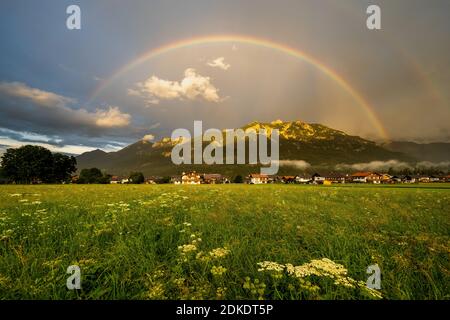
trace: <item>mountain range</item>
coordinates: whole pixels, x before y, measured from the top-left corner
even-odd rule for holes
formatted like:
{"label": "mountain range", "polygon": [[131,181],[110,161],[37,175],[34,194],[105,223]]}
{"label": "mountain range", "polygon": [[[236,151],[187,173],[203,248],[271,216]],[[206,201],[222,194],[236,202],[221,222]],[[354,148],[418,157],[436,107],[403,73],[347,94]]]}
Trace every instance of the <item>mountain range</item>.
{"label": "mountain range", "polygon": [[[398,160],[413,163],[420,161],[446,161],[450,159],[450,143],[424,145],[407,142],[391,142],[381,145],[369,140],[356,136],[349,135],[342,131],[336,130],[320,124],[310,124],[300,121],[285,122],[278,120],[270,123],[253,122],[246,125],[241,129],[265,129],[269,132],[274,129],[278,129],[280,134],[280,164],[287,163],[288,165],[280,167],[279,174],[285,174],[299,172],[299,167],[295,164],[300,160],[304,161],[315,167],[331,167],[343,163],[349,164],[376,161]],[[207,173],[220,173],[229,175],[246,174],[253,172],[259,172],[260,165],[174,165],[171,160],[170,155],[174,142],[168,137],[155,142],[140,140],[118,151],[109,153],[99,150],[83,153],[77,157],[78,169],[96,167],[108,173],[116,175],[126,175],[133,171],[139,171],[145,175],[166,176],[178,174],[184,171],[194,170]],[[206,141],[204,145],[210,144]]]}

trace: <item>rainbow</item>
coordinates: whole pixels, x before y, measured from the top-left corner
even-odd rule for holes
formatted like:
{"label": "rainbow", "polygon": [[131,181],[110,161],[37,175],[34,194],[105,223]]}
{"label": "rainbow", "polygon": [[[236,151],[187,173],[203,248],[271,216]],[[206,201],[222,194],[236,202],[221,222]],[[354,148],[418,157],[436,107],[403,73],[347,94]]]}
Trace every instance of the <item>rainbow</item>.
{"label": "rainbow", "polygon": [[135,68],[148,60],[172,51],[191,46],[199,45],[223,43],[244,44],[248,44],[275,50],[299,59],[313,66],[335,82],[351,96],[365,112],[370,122],[378,132],[381,138],[388,140],[388,135],[377,115],[368,102],[341,76],[334,70],[302,51],[284,44],[267,39],[240,35],[211,35],[185,39],[164,45],[157,48],[153,48],[138,57],[120,68],[109,77],[102,81],[95,89],[90,96],[88,101],[92,102],[100,93],[117,79],[121,77],[131,70]]}

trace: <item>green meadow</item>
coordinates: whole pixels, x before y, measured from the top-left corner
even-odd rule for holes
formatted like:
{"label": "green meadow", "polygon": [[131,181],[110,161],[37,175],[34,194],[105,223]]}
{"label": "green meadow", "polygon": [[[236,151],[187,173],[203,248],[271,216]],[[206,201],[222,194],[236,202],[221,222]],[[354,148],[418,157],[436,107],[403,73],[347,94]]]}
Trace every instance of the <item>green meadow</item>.
{"label": "green meadow", "polygon": [[[0,186],[0,299],[7,299],[450,299],[450,184],[432,184],[425,186],[379,186],[217,185],[184,186],[166,185],[46,185],[28,186],[10,185]],[[67,290],[67,267],[77,264],[81,270],[81,290]],[[378,264],[381,271],[381,290],[370,289],[366,286],[368,266]]]}

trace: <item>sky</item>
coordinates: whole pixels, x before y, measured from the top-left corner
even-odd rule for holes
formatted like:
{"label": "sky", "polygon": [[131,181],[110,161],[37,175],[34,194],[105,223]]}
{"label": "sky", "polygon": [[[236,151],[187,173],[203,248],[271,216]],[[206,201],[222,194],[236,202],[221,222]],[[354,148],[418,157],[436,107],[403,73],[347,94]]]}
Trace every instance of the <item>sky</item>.
{"label": "sky", "polygon": [[[29,143],[45,146],[54,151],[78,154],[95,149],[114,151],[141,139],[156,141],[178,128],[193,129],[193,120],[202,120],[204,128],[237,128],[253,121],[296,120],[322,124],[376,141],[405,140],[420,142],[450,142],[450,41],[450,2],[446,0],[398,0],[394,1],[330,0],[238,0],[128,1],[110,0],[82,1],[43,0],[39,1],[3,0],[0,5],[0,151]],[[367,8],[371,3],[381,7],[381,31],[366,28]],[[81,8],[81,30],[68,30],[66,8],[74,3]]]}

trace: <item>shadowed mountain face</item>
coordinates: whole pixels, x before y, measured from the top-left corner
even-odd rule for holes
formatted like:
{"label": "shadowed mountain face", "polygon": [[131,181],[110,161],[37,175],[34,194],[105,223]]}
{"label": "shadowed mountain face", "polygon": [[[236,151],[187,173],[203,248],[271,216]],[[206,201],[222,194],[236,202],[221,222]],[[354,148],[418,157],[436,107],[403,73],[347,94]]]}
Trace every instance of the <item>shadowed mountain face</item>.
{"label": "shadowed mountain face", "polygon": [[[416,161],[413,158],[402,153],[389,150],[378,145],[374,142],[366,140],[357,136],[350,136],[343,132],[318,124],[308,124],[300,121],[290,122],[275,121],[271,123],[252,122],[241,129],[265,129],[269,132],[274,129],[278,129],[280,134],[280,160],[303,160],[314,166],[333,166],[340,163],[359,163],[379,160],[383,161],[394,159],[404,161]],[[181,173],[182,171],[195,170],[202,172],[216,172],[230,175],[241,174],[247,174],[251,172],[259,172],[259,165],[174,165],[171,161],[170,154],[174,144],[168,137],[154,143],[143,141],[139,141],[119,151],[107,153],[99,150],[85,153],[77,157],[78,169],[96,167],[109,173],[117,175],[127,174],[132,171],[139,171],[147,175],[167,176]],[[296,173],[300,169],[280,167],[280,173]],[[205,141],[204,146],[210,144]]]}
{"label": "shadowed mountain face", "polygon": [[412,142],[400,142],[393,141],[382,146],[391,151],[404,153],[409,155],[420,161],[441,162],[450,161],[450,143],[436,143],[420,144]]}

